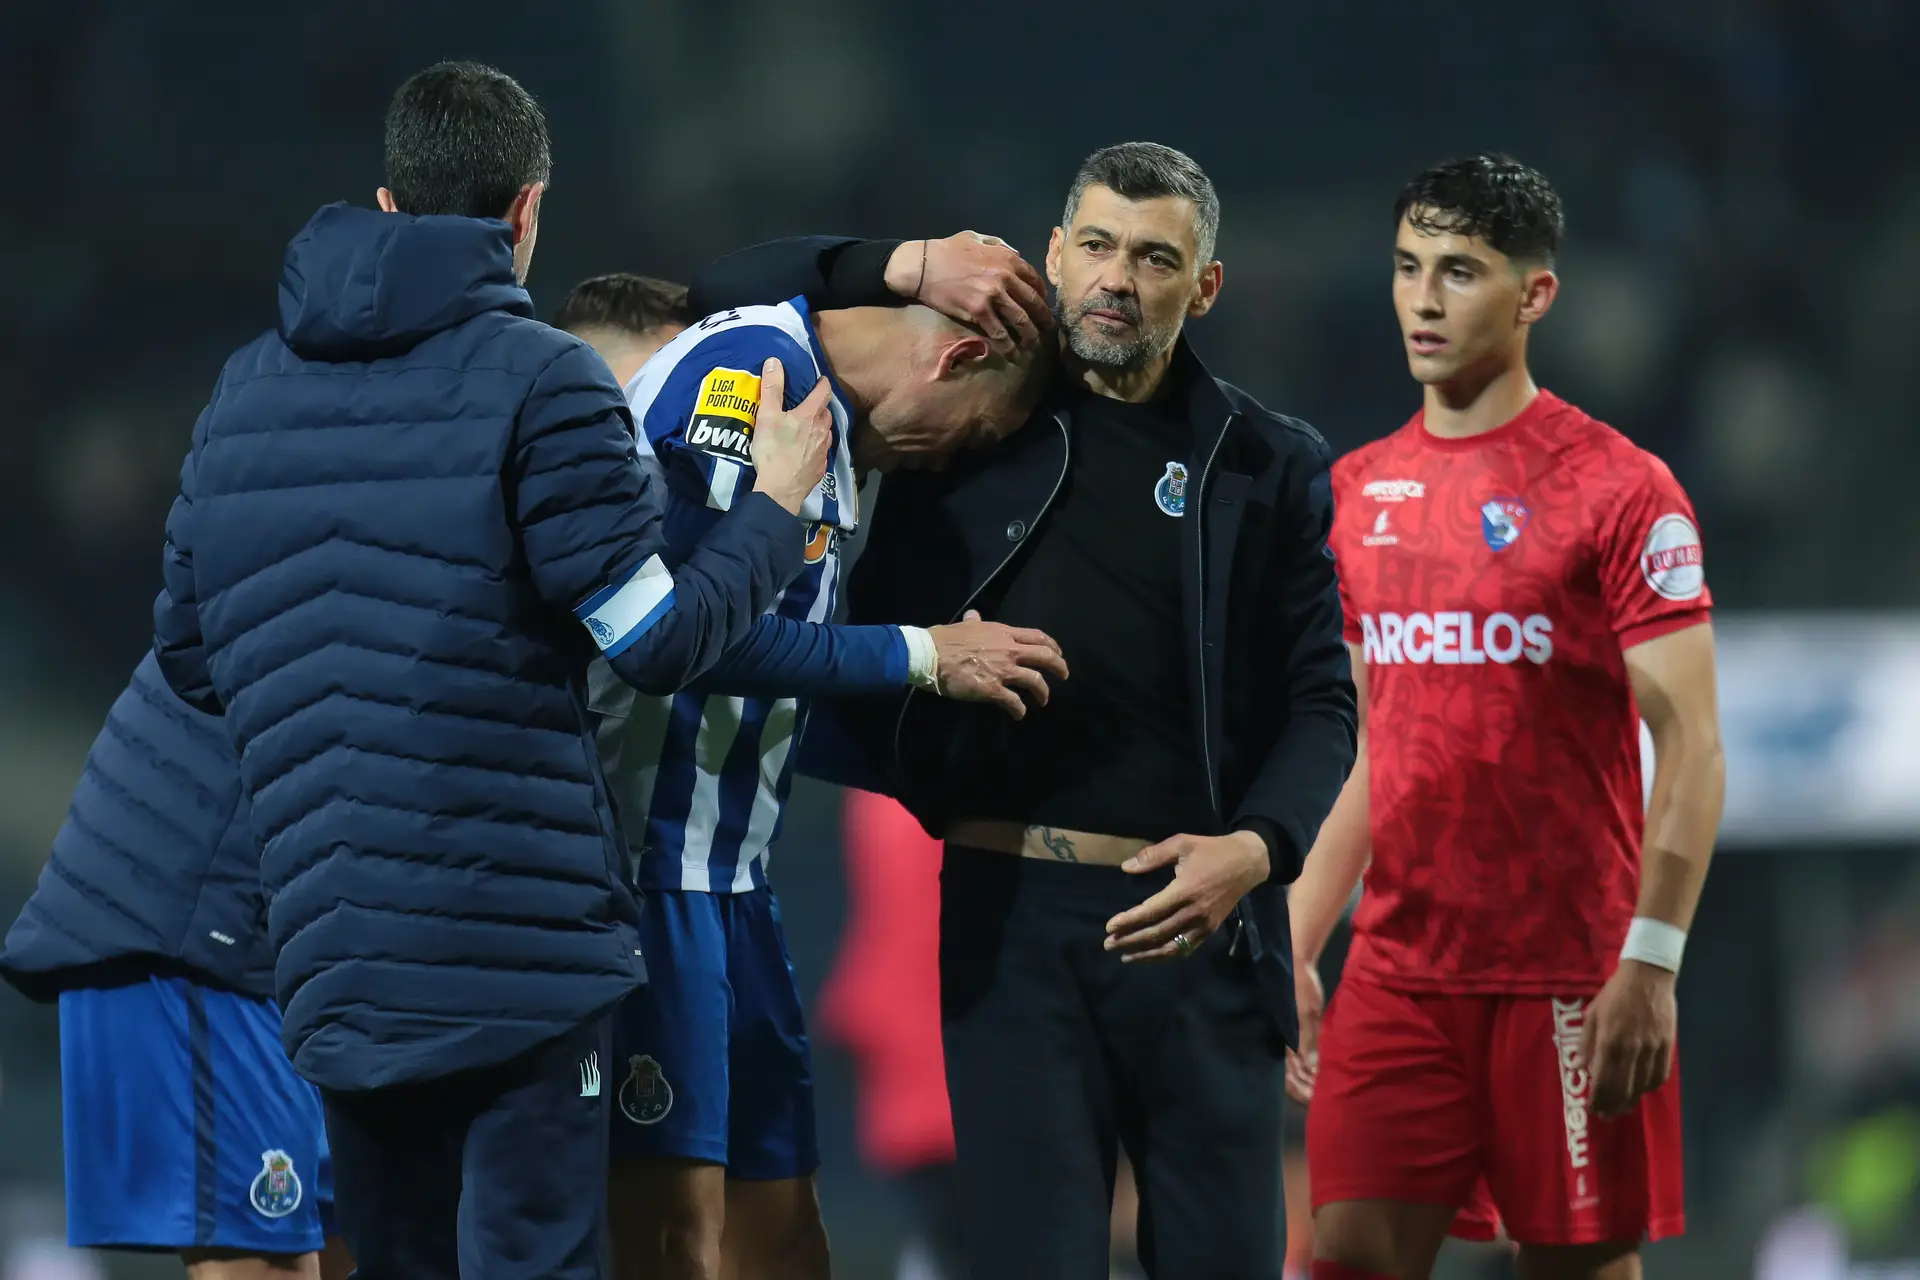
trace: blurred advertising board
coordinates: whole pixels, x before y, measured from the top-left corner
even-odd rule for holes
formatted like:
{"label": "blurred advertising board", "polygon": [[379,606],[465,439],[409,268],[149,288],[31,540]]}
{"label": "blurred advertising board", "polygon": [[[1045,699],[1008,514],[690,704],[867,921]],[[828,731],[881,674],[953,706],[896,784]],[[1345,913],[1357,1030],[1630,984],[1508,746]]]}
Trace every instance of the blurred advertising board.
{"label": "blurred advertising board", "polygon": [[1893,841],[1920,839],[1920,615],[1724,614],[1716,616],[1720,704],[1727,762],[1728,792],[1721,838],[1722,847],[1771,845],[1810,840]]}

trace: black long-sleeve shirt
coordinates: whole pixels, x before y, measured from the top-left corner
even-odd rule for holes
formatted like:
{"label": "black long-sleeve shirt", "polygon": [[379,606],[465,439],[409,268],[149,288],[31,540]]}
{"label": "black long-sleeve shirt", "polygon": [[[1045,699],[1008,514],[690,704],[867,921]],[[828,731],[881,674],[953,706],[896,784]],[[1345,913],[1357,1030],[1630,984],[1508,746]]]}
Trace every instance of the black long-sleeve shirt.
{"label": "black long-sleeve shirt", "polygon": [[1044,630],[1063,646],[1072,678],[1051,685],[1049,702],[1016,721],[990,705],[960,708],[956,717],[948,807],[956,817],[980,817],[1158,840],[1178,834],[1206,834],[1216,829],[1189,691],[1181,596],[1181,529],[1193,434],[1169,396],[1137,405],[1081,392],[1069,396],[1072,438],[1063,486],[1019,558],[976,603],[988,618]]}

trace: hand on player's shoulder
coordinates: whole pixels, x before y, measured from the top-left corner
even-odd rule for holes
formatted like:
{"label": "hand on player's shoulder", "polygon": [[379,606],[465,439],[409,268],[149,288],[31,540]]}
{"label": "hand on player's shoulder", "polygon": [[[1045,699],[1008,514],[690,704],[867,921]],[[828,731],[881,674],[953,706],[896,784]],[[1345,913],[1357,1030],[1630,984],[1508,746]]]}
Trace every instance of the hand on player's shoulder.
{"label": "hand on player's shoulder", "polygon": [[833,436],[829,381],[820,377],[807,396],[791,410],[784,408],[785,370],[779,359],[767,359],[761,371],[760,397],[755,410],[750,454],[756,473],[754,487],[796,515],[825,473]]}

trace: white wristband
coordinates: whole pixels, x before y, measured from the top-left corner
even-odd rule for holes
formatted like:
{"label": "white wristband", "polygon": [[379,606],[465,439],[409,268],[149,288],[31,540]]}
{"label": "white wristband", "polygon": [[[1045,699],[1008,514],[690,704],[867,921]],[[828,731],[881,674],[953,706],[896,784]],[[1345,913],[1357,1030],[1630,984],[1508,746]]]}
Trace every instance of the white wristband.
{"label": "white wristband", "polygon": [[1638,961],[1675,973],[1679,971],[1687,936],[1687,932],[1667,922],[1645,917],[1635,917],[1631,922],[1621,952],[1621,959]]}
{"label": "white wristband", "polygon": [[929,629],[902,625],[900,629],[907,645],[909,668],[908,679],[910,687],[938,692],[938,649]]}

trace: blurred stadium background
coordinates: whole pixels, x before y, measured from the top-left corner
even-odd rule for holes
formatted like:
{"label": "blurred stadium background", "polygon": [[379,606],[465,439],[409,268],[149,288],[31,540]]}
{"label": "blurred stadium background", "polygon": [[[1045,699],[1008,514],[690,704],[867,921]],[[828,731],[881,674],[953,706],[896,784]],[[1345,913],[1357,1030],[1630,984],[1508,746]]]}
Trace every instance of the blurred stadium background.
{"label": "blurred stadium background", "polygon": [[[37,874],[88,742],[147,640],[161,526],[193,420],[226,352],[272,321],[283,244],[320,202],[372,199],[386,98],[406,74],[444,56],[475,56],[518,76],[547,107],[557,162],[531,287],[545,314],[579,277],[619,268],[678,278],[725,249],[801,230],[915,236],[975,227],[1039,256],[1076,162],[1099,144],[1146,137],[1186,149],[1212,173],[1223,198],[1224,303],[1192,335],[1215,370],[1350,447],[1399,425],[1415,404],[1387,299],[1388,208],[1400,180],[1446,153],[1497,145],[1548,171],[1571,210],[1564,293],[1536,346],[1541,379],[1666,457],[1698,502],[1721,619],[1730,812],[1681,985],[1691,1234],[1651,1252],[1649,1274],[1710,1280],[1920,1276],[1920,511],[1908,486],[1920,457],[1920,387],[1909,354],[1920,326],[1920,130],[1910,106],[1920,10],[1911,0],[1605,0],[1587,4],[1178,4],[1120,0],[1047,18],[1023,4],[912,5],[866,0],[573,0],[536,7],[485,0],[263,5],[239,0],[11,0],[0,8],[0,235],[8,256],[0,321],[4,565],[0,578],[0,917],[10,921]],[[53,1014],[0,988],[0,1279],[177,1274],[177,1264],[63,1254],[57,1047]],[[903,1208],[858,1161],[846,1059],[820,1050],[824,1198],[843,1277],[893,1276]],[[798,970],[810,993],[831,967],[845,910],[837,796],[813,787],[798,798],[776,869]],[[1449,1275],[1503,1275],[1499,1260],[1459,1254]]]}

